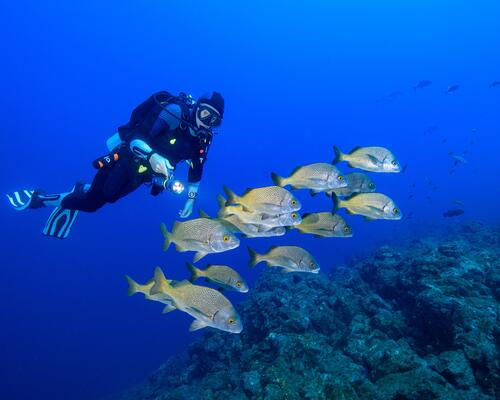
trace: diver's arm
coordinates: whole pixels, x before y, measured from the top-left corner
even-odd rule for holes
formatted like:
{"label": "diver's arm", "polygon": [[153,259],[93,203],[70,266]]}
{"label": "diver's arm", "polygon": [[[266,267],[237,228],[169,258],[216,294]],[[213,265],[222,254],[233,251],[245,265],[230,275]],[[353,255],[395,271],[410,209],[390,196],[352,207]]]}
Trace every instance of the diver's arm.
{"label": "diver's arm", "polygon": [[154,172],[162,174],[166,177],[169,178],[174,168],[168,159],[153,151],[153,150],[144,140],[140,139],[135,139],[130,142],[130,148],[134,155],[149,162]]}
{"label": "diver's arm", "polygon": [[203,164],[205,160],[205,156],[191,161],[191,164],[188,173],[188,182],[187,199],[184,208],[178,213],[182,218],[186,218],[190,216],[193,210],[195,201],[197,197],[201,178],[203,169]]}

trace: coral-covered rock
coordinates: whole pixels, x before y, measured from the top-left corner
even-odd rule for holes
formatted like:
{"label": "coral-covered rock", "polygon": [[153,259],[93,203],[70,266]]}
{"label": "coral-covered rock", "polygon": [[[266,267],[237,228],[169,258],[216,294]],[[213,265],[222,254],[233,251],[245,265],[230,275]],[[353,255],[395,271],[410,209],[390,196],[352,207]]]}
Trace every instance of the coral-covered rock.
{"label": "coral-covered rock", "polygon": [[322,275],[287,274],[267,269],[239,308],[246,329],[239,335],[207,330],[203,339],[192,344],[186,354],[170,359],[150,377],[149,382],[119,399],[169,400],[184,399],[297,400],[301,399],[388,400],[436,399],[445,400],[492,400],[500,397],[500,229],[479,224],[466,224],[458,227],[454,233],[413,239],[408,247],[382,246],[374,256],[351,265],[335,268],[330,277]]}

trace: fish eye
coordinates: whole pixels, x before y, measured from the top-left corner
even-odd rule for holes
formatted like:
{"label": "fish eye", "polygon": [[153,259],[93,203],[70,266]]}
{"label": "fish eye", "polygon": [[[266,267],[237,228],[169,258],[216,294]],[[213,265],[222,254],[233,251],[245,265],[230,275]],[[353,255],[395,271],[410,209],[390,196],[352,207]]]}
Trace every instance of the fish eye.
{"label": "fish eye", "polygon": [[394,208],[393,211],[393,213],[397,215],[398,213],[399,215],[399,209],[398,208]]}
{"label": "fish eye", "polygon": [[397,161],[395,160],[394,160],[390,163],[395,166],[397,165]]}
{"label": "fish eye", "polygon": [[296,219],[297,218],[297,214],[296,213],[292,213],[291,216],[292,219]]}
{"label": "fish eye", "polygon": [[344,181],[342,180],[344,179],[342,175],[340,175],[336,178],[340,181]]}
{"label": "fish eye", "polygon": [[345,226],[343,230],[344,230],[344,232],[348,233],[352,230],[351,229],[349,226]]}
{"label": "fish eye", "polygon": [[297,204],[297,201],[294,199],[291,200],[291,205],[294,206],[298,205]]}
{"label": "fish eye", "polygon": [[237,281],[239,282],[236,282],[236,286],[239,288],[241,288],[242,285],[241,282]]}
{"label": "fish eye", "polygon": [[374,183],[370,183],[369,186],[370,189],[374,189],[375,188],[375,184]]}
{"label": "fish eye", "polygon": [[228,321],[229,324],[232,325],[236,322],[235,321],[233,318],[229,318]]}
{"label": "fish eye", "polygon": [[229,237],[228,235],[224,235],[223,237],[223,241],[226,242],[228,242],[230,238]]}
{"label": "fish eye", "polygon": [[312,269],[316,268],[315,267],[315,263],[311,261],[309,264],[309,267]]}

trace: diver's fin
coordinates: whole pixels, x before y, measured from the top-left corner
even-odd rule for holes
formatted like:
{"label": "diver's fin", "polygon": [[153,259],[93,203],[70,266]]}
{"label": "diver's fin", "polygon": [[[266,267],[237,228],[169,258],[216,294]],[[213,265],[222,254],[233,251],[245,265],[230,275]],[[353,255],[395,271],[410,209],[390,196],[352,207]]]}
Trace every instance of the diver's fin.
{"label": "diver's fin", "polygon": [[334,145],[333,147],[334,155],[334,159],[332,160],[332,164],[334,164],[334,165],[342,161],[343,161],[343,154],[338,147]]}
{"label": "diver's fin", "polygon": [[164,238],[164,243],[162,249],[165,253],[169,247],[172,241],[171,239],[171,235],[168,231],[165,224],[163,223],[161,223],[160,228],[162,234]]}
{"label": "diver's fin", "polygon": [[190,263],[186,263],[186,265],[191,274],[191,278],[188,280],[191,282],[193,282],[197,280],[203,274],[200,274],[201,270],[200,270]]}
{"label": "diver's fin", "polygon": [[78,214],[78,210],[73,210],[65,209],[61,207],[56,207],[51,214],[49,218],[43,231],[44,235],[61,239],[67,238]]}
{"label": "diver's fin", "polygon": [[164,314],[168,313],[172,311],[176,310],[176,307],[171,304],[166,304],[162,311],[163,315]]}
{"label": "diver's fin", "polygon": [[6,194],[6,196],[12,206],[15,210],[21,211],[32,207],[30,207],[35,191],[33,190],[20,190],[22,191],[17,191]]}
{"label": "diver's fin", "polygon": [[196,252],[193,259],[193,263],[198,261],[207,255],[209,253],[199,251],[197,252]]}
{"label": "diver's fin", "polygon": [[206,323],[203,322],[199,320],[194,320],[190,326],[189,329],[190,332],[198,330],[206,327],[207,326]]}

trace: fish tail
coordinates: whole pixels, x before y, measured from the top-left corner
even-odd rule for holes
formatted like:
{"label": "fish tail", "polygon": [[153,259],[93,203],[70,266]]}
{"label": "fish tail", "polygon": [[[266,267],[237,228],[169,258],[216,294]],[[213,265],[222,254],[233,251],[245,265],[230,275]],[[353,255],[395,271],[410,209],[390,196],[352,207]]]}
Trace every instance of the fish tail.
{"label": "fish tail", "polygon": [[172,236],[170,232],[168,232],[168,231],[165,224],[163,223],[161,223],[160,228],[162,234],[164,238],[164,241],[162,249],[164,252],[167,251],[167,250],[172,242]]}
{"label": "fish tail", "polygon": [[189,280],[190,282],[194,282],[195,281],[201,276],[201,272],[200,269],[196,268],[192,263],[186,263],[186,265],[191,274],[191,278]]}
{"label": "fish tail", "polygon": [[218,194],[216,198],[217,199],[217,203],[220,210],[226,206],[226,199],[220,194]]}
{"label": "fish tail", "polygon": [[167,281],[165,276],[160,267],[156,267],[154,273],[154,284],[152,287],[150,291],[150,295],[152,295],[164,292],[166,288],[167,290],[170,286]]}
{"label": "fish tail", "polygon": [[331,199],[332,199],[333,207],[332,213],[336,213],[338,210],[338,209],[342,207],[342,202],[335,193],[332,192]]}
{"label": "fish tail", "polygon": [[332,162],[334,165],[344,160],[344,155],[337,146],[334,145],[333,148],[334,154],[334,158]]}
{"label": "fish tail", "polygon": [[281,187],[285,186],[284,180],[286,179],[273,172],[271,172],[271,177],[273,182],[276,186],[280,186]]}
{"label": "fish tail", "polygon": [[237,203],[239,199],[239,197],[232,191],[226,186],[224,185],[223,189],[228,199],[226,203],[226,205],[229,204]]}
{"label": "fish tail", "polygon": [[262,256],[255,251],[249,247],[247,247],[250,259],[249,261],[249,265],[250,267],[254,267],[259,263],[264,260],[262,260]]}
{"label": "fish tail", "polygon": [[141,288],[139,284],[127,275],[125,277],[128,283],[128,295],[131,296],[137,293],[141,292]]}

